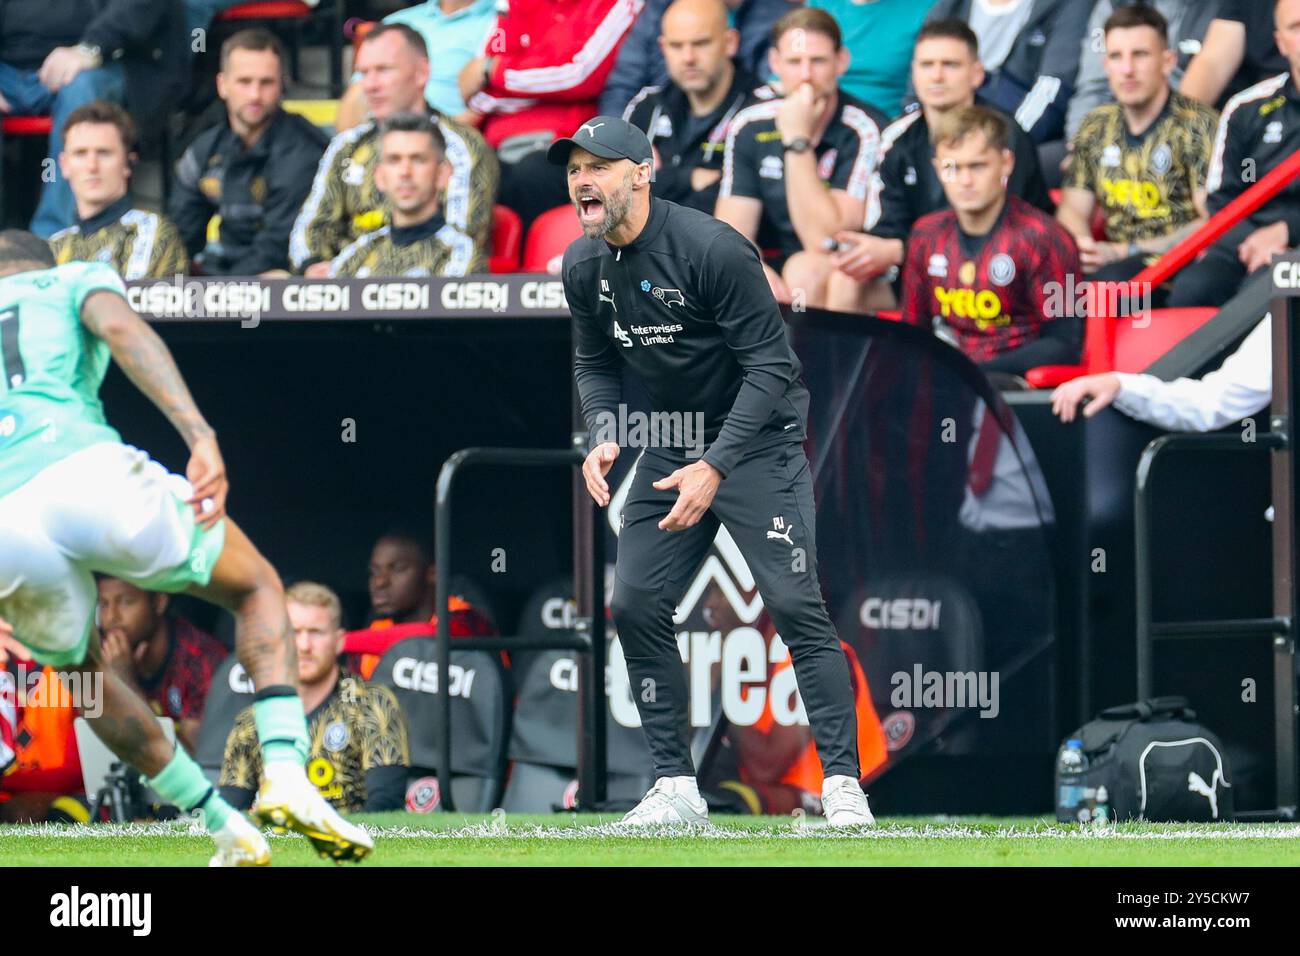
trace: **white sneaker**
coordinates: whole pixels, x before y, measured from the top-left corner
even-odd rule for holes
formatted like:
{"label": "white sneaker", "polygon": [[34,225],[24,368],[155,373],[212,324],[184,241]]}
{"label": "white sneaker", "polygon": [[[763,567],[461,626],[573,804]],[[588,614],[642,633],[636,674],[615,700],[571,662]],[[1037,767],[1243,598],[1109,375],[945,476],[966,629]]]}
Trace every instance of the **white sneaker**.
{"label": "white sneaker", "polygon": [[625,826],[644,827],[664,825],[704,825],[708,823],[707,805],[699,794],[695,778],[686,776],[676,777],[660,777],[638,805],[626,814],[621,822]]}
{"label": "white sneaker", "polygon": [[271,861],[269,846],[263,834],[241,814],[233,813],[222,827],[211,835],[219,850],[209,861],[209,867],[267,866]]}
{"label": "white sneaker", "polygon": [[853,777],[845,775],[837,775],[826,778],[823,783],[822,796],[823,814],[828,824],[833,827],[871,826],[875,821],[858,780]]}
{"label": "white sneaker", "polygon": [[254,817],[280,833],[290,829],[306,836],[321,857],[339,862],[358,862],[373,850],[373,841],[363,829],[347,821],[326,801],[308,780],[303,769],[294,764],[284,762],[268,765],[252,812]]}

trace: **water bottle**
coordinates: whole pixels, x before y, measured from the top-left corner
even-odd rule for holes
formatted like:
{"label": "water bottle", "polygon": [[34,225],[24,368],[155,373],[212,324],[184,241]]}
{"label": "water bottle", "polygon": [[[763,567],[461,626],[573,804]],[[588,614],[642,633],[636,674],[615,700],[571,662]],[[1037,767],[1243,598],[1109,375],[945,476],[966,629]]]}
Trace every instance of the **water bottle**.
{"label": "water bottle", "polygon": [[1080,778],[1088,764],[1087,758],[1083,751],[1081,740],[1074,738],[1067,740],[1058,757],[1058,777],[1059,781],[1058,804],[1058,818],[1075,820],[1077,811],[1084,801],[1084,788]]}
{"label": "water bottle", "polygon": [[1094,813],[1093,822],[1099,825],[1104,826],[1110,822],[1111,816],[1109,805],[1109,796],[1106,786],[1098,786],[1096,794],[1096,805]]}

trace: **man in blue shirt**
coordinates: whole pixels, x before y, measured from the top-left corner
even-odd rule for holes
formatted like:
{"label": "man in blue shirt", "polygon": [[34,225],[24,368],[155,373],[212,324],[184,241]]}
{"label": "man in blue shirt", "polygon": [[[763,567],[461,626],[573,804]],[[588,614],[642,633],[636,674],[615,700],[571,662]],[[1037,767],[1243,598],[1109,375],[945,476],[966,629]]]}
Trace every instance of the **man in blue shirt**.
{"label": "man in blue shirt", "polygon": [[[430,73],[425,89],[426,102],[441,114],[460,122],[476,125],[459,92],[458,77],[464,66],[480,52],[486,35],[496,21],[495,0],[426,0],[426,2],[398,11],[384,18],[384,23],[400,23],[410,26],[422,35],[430,52]],[[364,117],[366,108],[359,84],[359,76],[355,76],[340,102],[337,124],[338,132],[356,126]]]}

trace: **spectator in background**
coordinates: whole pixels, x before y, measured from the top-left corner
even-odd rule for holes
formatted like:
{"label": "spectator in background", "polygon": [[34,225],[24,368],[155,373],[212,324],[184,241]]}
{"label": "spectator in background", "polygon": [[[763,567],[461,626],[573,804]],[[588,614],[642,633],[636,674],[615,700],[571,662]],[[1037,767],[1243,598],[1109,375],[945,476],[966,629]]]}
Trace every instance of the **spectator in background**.
{"label": "spectator in background", "polygon": [[[621,115],[636,93],[647,86],[667,86],[670,77],[663,50],[656,41],[662,32],[662,18],[673,0],[646,0],[644,7],[619,51],[617,59],[598,101],[600,115]],[[794,5],[801,5],[803,0],[723,0],[728,12],[728,26],[735,29],[739,37],[738,48],[733,57],[738,68],[765,82],[770,74],[767,55],[772,25]]]}
{"label": "spectator in background", "polygon": [[197,136],[178,163],[169,209],[179,227],[188,253],[196,259],[203,274],[249,276],[287,268],[289,233],[307,195],[328,138],[307,120],[280,108],[284,90],[283,48],[276,37],[264,29],[246,29],[233,34],[222,44],[216,90],[226,106],[226,120]]}
{"label": "spectator in background", "polygon": [[[868,205],[866,232],[842,231],[835,236],[841,246],[831,259],[835,269],[830,278],[827,305],[832,309],[851,312],[896,307],[894,280],[906,257],[906,242],[914,224],[923,216],[948,207],[948,200],[933,164],[934,152],[929,133],[943,116],[975,104],[984,76],[975,35],[966,22],[951,18],[928,21],[919,33],[912,61],[912,81],[921,104],[888,126],[882,134],[882,155]],[[1040,170],[1037,152],[1028,134],[1014,124],[1008,124],[1014,162],[1006,190],[1048,214],[1055,210]]]}
{"label": "spectator in background", "polygon": [[903,287],[902,320],[927,328],[956,345],[986,372],[1019,375],[1036,366],[1078,362],[1082,337],[1080,319],[1072,315],[1073,297],[1066,279],[1079,274],[1078,257],[1071,236],[1051,217],[1005,191],[1015,158],[1009,148],[1010,123],[998,112],[978,105],[945,115],[931,131],[935,162],[951,208],[925,216],[916,224],[908,243]]}
{"label": "spectator in background", "polygon": [[502,164],[500,202],[517,212],[526,226],[544,211],[569,203],[563,168],[547,163],[544,150],[558,136],[566,135],[596,113],[596,101],[612,69],[619,48],[644,4],[644,0],[513,0],[498,17],[479,54],[464,67],[459,78],[460,93],[472,111],[480,116],[483,136],[497,152]]}
{"label": "spectator in background", "polygon": [[169,598],[166,594],[145,591],[125,581],[105,576],[98,579],[98,624],[101,656],[125,682],[136,688],[157,714],[174,719],[177,738],[192,754],[196,746],[200,722],[212,676],[229,651],[213,637],[179,616],[168,614]]}
{"label": "spectator in background", "polygon": [[399,112],[380,124],[379,159],[374,171],[375,187],[385,196],[390,208],[391,223],[361,236],[342,251],[332,264],[330,277],[409,276],[463,276],[473,272],[487,272],[487,261],[469,237],[446,222],[439,205],[439,199],[452,172],[445,158],[445,145],[436,123],[426,115]]}
{"label": "spectator in background", "polygon": [[920,29],[934,0],[809,0],[808,6],[824,9],[836,18],[851,56],[849,70],[841,79],[841,88],[879,110],[887,117],[898,116],[904,108],[907,91],[907,74],[913,60],[913,49]]}
{"label": "spectator in background", "polygon": [[1135,5],[1148,5],[1159,11],[1168,23],[1168,45],[1176,57],[1170,80],[1174,90],[1178,88],[1192,59],[1200,52],[1211,22],[1215,18],[1220,0],[1155,0],[1149,3],[1142,0],[1098,0],[1090,19],[1081,47],[1079,72],[1075,91],[1069,102],[1066,121],[1066,137],[1070,142],[1074,139],[1085,117],[1094,109],[1116,101],[1106,70],[1105,24],[1114,12]]}
{"label": "spectator in background", "polygon": [[99,99],[78,108],[70,114],[62,130],[64,147],[59,159],[61,173],[73,193],[77,215],[75,224],[52,235],[49,243],[59,265],[72,260],[97,261],[109,264],[126,280],[169,277],[189,272],[189,260],[176,226],[162,215],[133,207],[128,188],[136,156],[136,128],[128,113],[115,103]]}
{"label": "spectator in background", "polygon": [[[425,101],[439,113],[471,126],[476,122],[460,95],[458,77],[465,64],[477,55],[496,20],[496,0],[428,0],[387,15],[382,22],[404,24],[418,31],[424,38],[427,49],[436,53],[430,60],[430,74],[425,87]],[[366,107],[359,77],[355,77],[340,102],[336,128],[341,132],[364,121]]]}
{"label": "spectator in background", "polygon": [[712,214],[716,202],[728,125],[741,109],[776,94],[733,61],[739,42],[738,32],[727,27],[727,10],[721,0],[676,0],[663,17],[660,43],[672,78],[667,86],[646,86],[628,104],[622,118],[645,131],[654,151],[655,171],[652,186],[653,195]]}
{"label": "spectator in background", "polygon": [[[188,74],[189,49],[179,0],[6,0],[0,7],[0,113],[15,115],[51,115],[52,125],[48,156],[55,160],[62,151],[62,132],[71,113],[80,106],[103,98],[126,103],[134,115],[158,124],[166,114],[166,108],[182,94]],[[66,179],[57,175],[43,187],[30,230],[45,239],[76,222],[76,204]]]}
{"label": "spectator in background", "polygon": [[[1067,172],[1058,219],[1075,237],[1084,271],[1099,281],[1123,281],[1131,278],[1201,225],[1206,219],[1205,181],[1219,118],[1211,108],[1171,90],[1170,79],[1177,57],[1167,44],[1167,21],[1153,6],[1137,5],[1118,8],[1105,23],[1106,71],[1116,102],[1098,107],[1084,121],[1073,143],[1073,160]],[[1105,215],[1107,241],[1094,240],[1091,227],[1093,212],[1099,203]]]}
{"label": "spectator in background", "polygon": [[[244,1],[245,0],[183,0],[186,19],[187,28],[191,36],[195,36],[195,31],[206,29],[210,24],[217,14]],[[315,6],[315,2],[308,4]]]}
{"label": "spectator in background", "polygon": [[1272,401],[1271,315],[1266,315],[1222,366],[1199,379],[1180,378],[1168,383],[1148,374],[1105,373],[1077,378],[1058,387],[1052,394],[1052,409],[1063,422],[1073,422],[1080,404],[1085,403],[1082,416],[1090,418],[1113,403],[1118,410],[1133,418],[1170,431],[1199,432],[1213,431],[1265,410]]}
{"label": "spectator in background", "polygon": [[[410,758],[406,720],[392,691],[382,685],[370,684],[339,667],[344,635],[339,598],[330,589],[312,582],[299,582],[286,590],[287,614],[296,639],[299,683],[311,745],[307,766],[308,777],[335,808],[345,813],[397,810],[404,806]],[[259,788],[262,774],[262,756],[251,706],[240,713],[228,737],[219,784],[223,796],[235,809],[248,809]]]}
{"label": "spectator in background", "polygon": [[937,0],[929,15],[933,19],[955,16],[967,20],[977,36],[986,78],[981,94],[984,100],[1013,118],[1040,145],[1051,143],[1062,144],[1049,152],[1059,159],[1063,148],[1066,109],[1076,83],[1082,39],[1092,4],[1086,0]]}
{"label": "spectator in background", "polygon": [[451,170],[445,196],[439,200],[447,222],[472,238],[485,257],[490,250],[492,217],[500,173],[497,159],[477,131],[430,109],[423,98],[430,67],[424,41],[418,32],[403,24],[380,24],[363,39],[356,62],[369,111],[369,120],[334,137],[320,162],[310,192],[290,235],[289,257],[293,269],[310,277],[323,277],[329,274],[330,262],[361,234],[379,229],[389,221],[389,205],[374,183],[374,169],[378,159],[378,124],[399,111],[432,115],[443,137]]}
{"label": "spectator in background", "polygon": [[[430,636],[437,623],[437,571],[429,551],[421,539],[405,531],[394,531],[382,535],[375,544],[370,558],[368,586],[374,618],[366,630],[349,634],[346,650],[355,662],[355,669],[368,679],[384,653],[394,644],[410,636]],[[450,601],[451,616],[449,630],[452,637],[491,636],[495,630],[488,618],[463,598],[453,595]]]}
{"label": "spectator in background", "polygon": [[[1300,70],[1300,0],[1276,0],[1277,44],[1291,69],[1235,95],[1226,106],[1218,130],[1207,178],[1207,205],[1210,216],[1216,214],[1300,147],[1300,91],[1296,88]],[[1273,256],[1300,242],[1300,183],[1293,182],[1265,205],[1239,223],[1207,250],[1203,258],[1182,270],[1173,283],[1168,302],[1171,307],[1218,306],[1232,298],[1247,275],[1268,265]]]}
{"label": "spectator in background", "polygon": [[878,160],[884,118],[875,109],[838,89],[838,81],[849,65],[849,53],[842,45],[838,25],[826,11],[810,8],[798,8],[785,15],[774,28],[770,61],[778,76],[783,99],[753,105],[741,111],[731,123],[726,143],[723,172],[715,214],[763,250],[774,249],[773,255],[764,255],[764,271],[777,301],[790,303],[798,289],[803,305],[823,306],[832,265],[826,242],[842,230],[857,228],[865,219],[867,195]]}
{"label": "spectator in background", "polygon": [[1181,83],[1180,93],[1215,107],[1231,96],[1289,69],[1288,63],[1275,40],[1274,0],[1218,0],[1218,10],[1205,35],[1200,53],[1190,63]]}

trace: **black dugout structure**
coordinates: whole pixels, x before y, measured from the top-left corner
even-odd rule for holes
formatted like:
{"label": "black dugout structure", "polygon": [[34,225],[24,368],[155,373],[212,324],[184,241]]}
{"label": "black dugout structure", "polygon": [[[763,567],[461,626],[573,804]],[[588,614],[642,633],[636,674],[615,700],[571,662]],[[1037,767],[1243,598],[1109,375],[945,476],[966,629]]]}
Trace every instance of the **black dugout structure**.
{"label": "black dugout structure", "polygon": [[[812,395],[809,450],[818,502],[821,576],[832,617],[859,661],[888,755],[871,785],[880,812],[1039,812],[1049,807],[1052,760],[1060,735],[1096,709],[1131,699],[1133,650],[1133,465],[1153,434],[1112,411],[1070,428],[1052,419],[1044,393],[998,395],[969,360],[919,330],[894,323],[811,311],[786,314]],[[372,541],[394,525],[427,529],[434,504],[440,609],[456,576],[472,577],[503,635],[523,633],[515,620],[531,594],[558,577],[574,577],[578,625],[544,639],[579,653],[578,800],[585,809],[601,805],[604,720],[635,708],[596,706],[605,663],[602,566],[617,546],[615,521],[590,506],[577,466],[568,308],[558,279],[512,274],[455,280],[200,280],[130,284],[131,304],[157,324],[221,439],[232,481],[231,512],[288,581],[309,576],[337,588],[354,623],[366,609],[365,562]],[[684,601],[678,628],[691,676],[696,759],[721,760],[756,739],[748,688],[761,688],[763,618],[744,590],[746,572],[722,544],[715,544],[707,580]],[[103,390],[110,422],[174,471],[184,471],[185,449],[161,419],[115,370]],[[930,672],[996,673],[1002,677],[998,719],[980,719],[977,706],[949,707],[913,695]],[[447,654],[472,642],[439,635],[440,686],[447,687]],[[1099,539],[1111,557],[1111,573],[1090,575],[1086,564]],[[1205,618],[1255,617],[1253,589],[1240,602]],[[797,699],[771,703],[799,731]],[[1155,615],[1170,591],[1157,564]],[[1224,552],[1249,556],[1253,538],[1245,534]],[[524,649],[514,637],[501,637],[474,646]],[[619,485],[633,455],[623,455],[610,478]],[[1294,781],[1294,760],[1266,783]],[[489,567],[497,551],[509,555],[508,571]],[[1173,588],[1180,596],[1209,590],[1197,584]],[[1294,593],[1274,612],[1290,620]],[[629,387],[624,398],[631,408],[643,400]]]}

